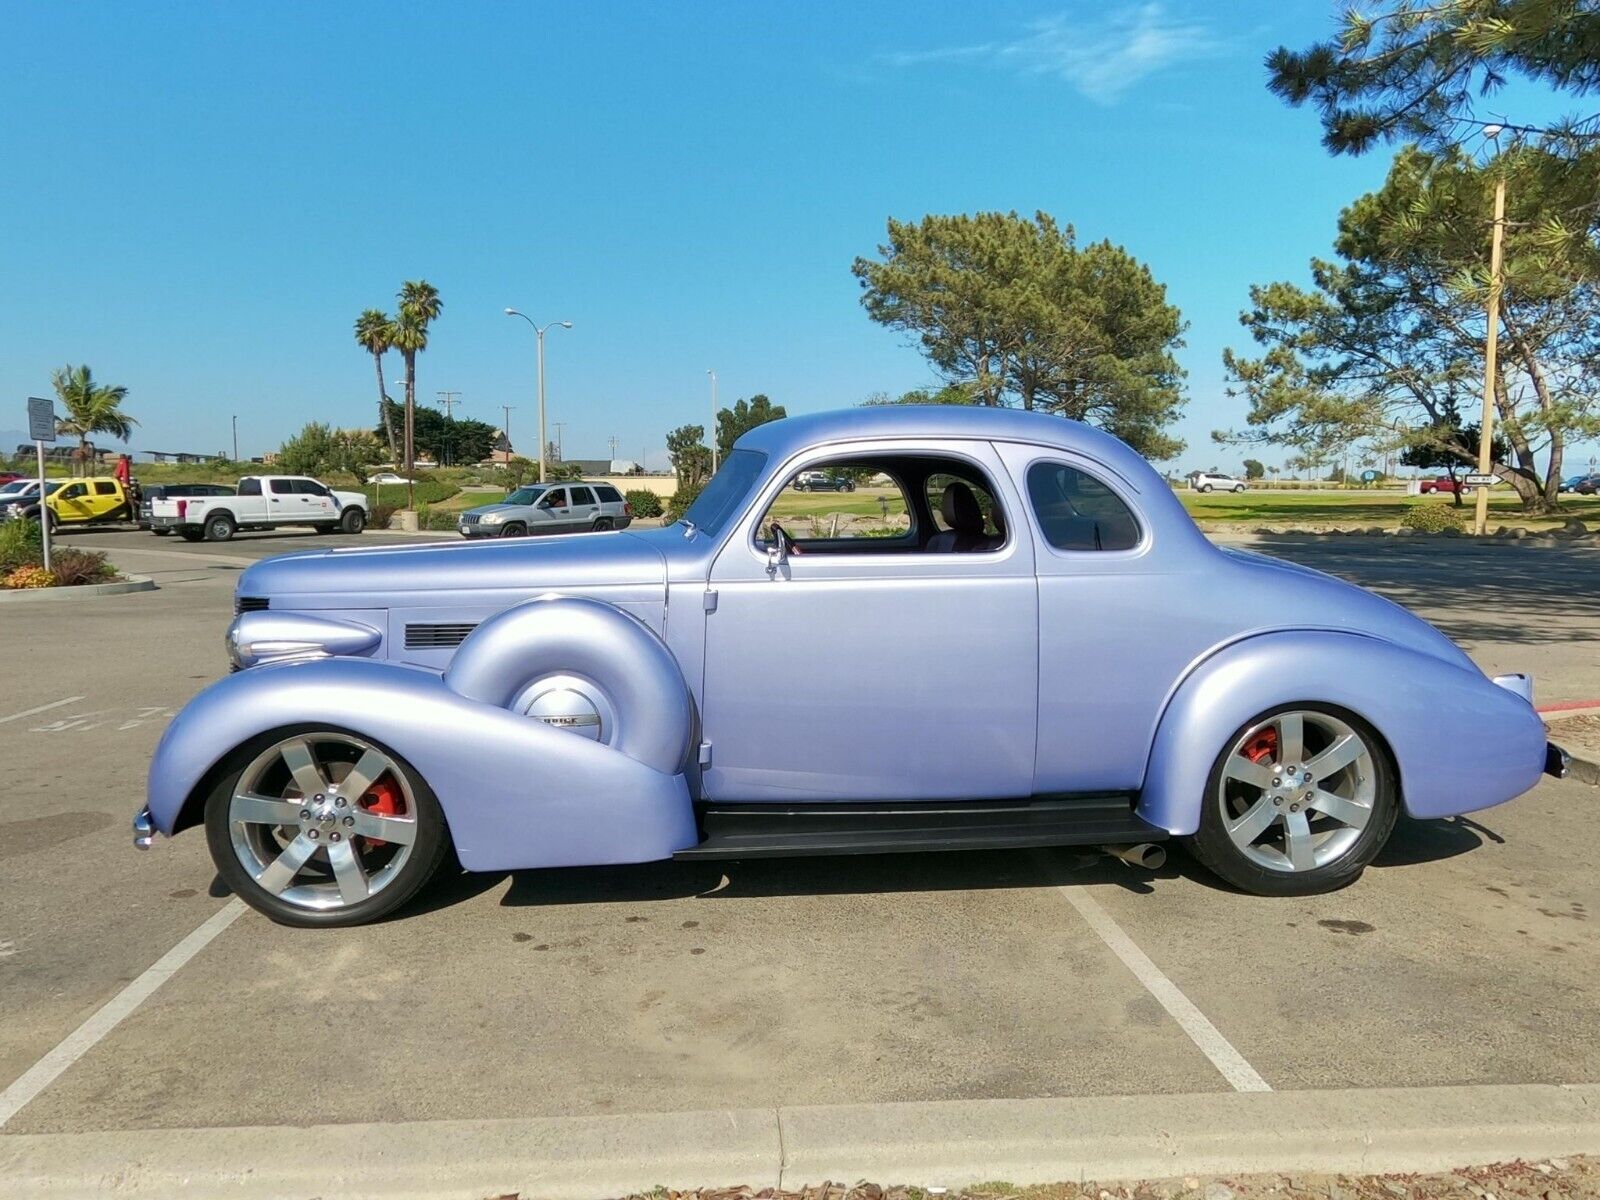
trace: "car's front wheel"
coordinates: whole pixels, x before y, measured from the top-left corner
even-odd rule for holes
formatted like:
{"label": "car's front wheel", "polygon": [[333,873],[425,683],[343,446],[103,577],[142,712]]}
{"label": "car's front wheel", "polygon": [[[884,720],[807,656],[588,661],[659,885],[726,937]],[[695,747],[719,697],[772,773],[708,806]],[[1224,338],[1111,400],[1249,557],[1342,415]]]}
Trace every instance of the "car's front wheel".
{"label": "car's front wheel", "polygon": [[358,507],[352,506],[342,512],[338,525],[339,531],[347,535],[353,535],[360,534],[366,528],[366,513]]}
{"label": "car's front wheel", "polygon": [[273,734],[238,748],[205,807],[207,839],[218,873],[241,899],[277,922],[304,927],[357,925],[381,918],[407,902],[436,872],[446,856],[448,836],[439,802],[418,773],[394,752],[354,734],[335,730],[311,730]]}
{"label": "car's front wheel", "polygon": [[526,535],[527,531],[526,525],[521,522],[510,522],[502,527],[500,536],[505,537],[520,537]]}
{"label": "car's front wheel", "polygon": [[1397,819],[1399,805],[1394,769],[1381,739],[1367,723],[1351,713],[1328,706],[1301,703],[1266,712],[1239,730],[1219,754],[1207,783],[1199,829],[1189,843],[1197,859],[1223,879],[1249,893],[1278,896],[1310,895],[1336,890],[1354,881],[1382,848]]}
{"label": "car's front wheel", "polygon": [[1208,484],[1202,484],[1198,490],[1203,493],[1208,493],[1213,490],[1212,486]]}

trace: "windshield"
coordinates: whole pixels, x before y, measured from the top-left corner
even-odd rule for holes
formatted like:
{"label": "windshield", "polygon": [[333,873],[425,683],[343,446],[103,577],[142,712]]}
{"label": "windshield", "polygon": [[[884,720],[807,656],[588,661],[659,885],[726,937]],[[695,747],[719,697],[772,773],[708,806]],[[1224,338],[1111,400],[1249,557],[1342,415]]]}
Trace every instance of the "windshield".
{"label": "windshield", "polygon": [[545,489],[545,484],[520,488],[508,495],[503,503],[518,505],[528,505],[533,504]]}
{"label": "windshield", "polygon": [[714,535],[720,532],[730,518],[735,515],[766,462],[766,454],[748,450],[733,450],[723,461],[718,471],[681,518],[698,529]]}

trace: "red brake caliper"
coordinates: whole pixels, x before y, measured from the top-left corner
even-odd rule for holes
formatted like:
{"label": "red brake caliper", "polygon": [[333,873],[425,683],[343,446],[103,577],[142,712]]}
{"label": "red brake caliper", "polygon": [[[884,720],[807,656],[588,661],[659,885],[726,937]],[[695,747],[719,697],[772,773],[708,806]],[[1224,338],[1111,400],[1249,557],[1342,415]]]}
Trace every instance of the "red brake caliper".
{"label": "red brake caliper", "polygon": [[1275,760],[1278,750],[1278,733],[1276,728],[1270,727],[1263,730],[1246,743],[1242,751],[1244,757],[1257,764],[1269,763]]}
{"label": "red brake caliper", "polygon": [[[357,801],[364,809],[383,816],[397,816],[404,812],[404,801],[403,794],[389,775],[385,773]],[[388,844],[383,840],[367,837],[363,839],[372,847],[380,847]]]}

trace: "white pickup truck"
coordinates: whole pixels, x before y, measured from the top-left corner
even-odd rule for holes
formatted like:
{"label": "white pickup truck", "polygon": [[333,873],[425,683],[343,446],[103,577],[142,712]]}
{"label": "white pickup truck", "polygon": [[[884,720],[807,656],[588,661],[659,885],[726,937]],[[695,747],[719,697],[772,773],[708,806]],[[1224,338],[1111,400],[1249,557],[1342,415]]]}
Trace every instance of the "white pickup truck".
{"label": "white pickup truck", "polygon": [[236,495],[163,499],[152,502],[152,526],[176,530],[185,540],[227,541],[240,529],[268,529],[293,525],[310,525],[320,532],[358,534],[366,527],[368,502],[362,493],[333,490],[312,478],[293,476],[253,476],[239,479]]}

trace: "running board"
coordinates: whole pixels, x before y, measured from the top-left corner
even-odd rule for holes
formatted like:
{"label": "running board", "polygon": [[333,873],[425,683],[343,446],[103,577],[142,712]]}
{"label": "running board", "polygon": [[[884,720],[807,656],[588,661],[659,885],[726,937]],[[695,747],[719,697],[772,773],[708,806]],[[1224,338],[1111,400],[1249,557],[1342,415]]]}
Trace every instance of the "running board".
{"label": "running board", "polygon": [[1134,815],[1132,793],[1034,797],[1020,800],[976,801],[822,803],[798,805],[706,802],[695,806],[703,841],[674,855],[678,859],[723,859],[1133,843],[1163,840],[1170,835]]}

